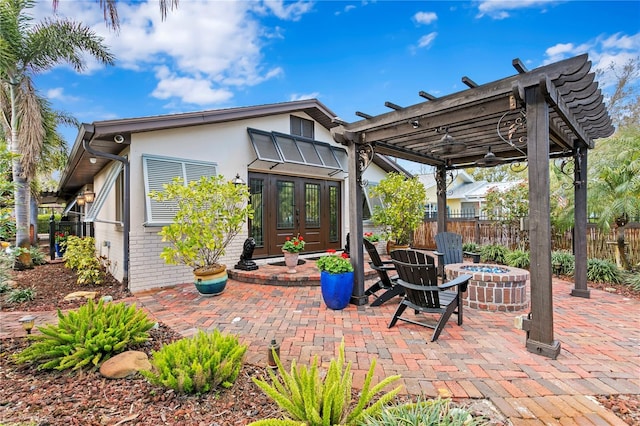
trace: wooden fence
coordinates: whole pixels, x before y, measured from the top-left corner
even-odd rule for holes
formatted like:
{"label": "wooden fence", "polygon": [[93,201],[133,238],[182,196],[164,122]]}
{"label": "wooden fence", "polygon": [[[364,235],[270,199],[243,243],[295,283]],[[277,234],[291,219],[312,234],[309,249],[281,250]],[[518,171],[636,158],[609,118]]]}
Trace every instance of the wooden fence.
{"label": "wooden fence", "polygon": [[[464,243],[473,242],[479,245],[496,244],[513,249],[520,248],[528,250],[528,232],[520,230],[520,225],[507,225],[486,220],[472,219],[449,219],[447,223],[447,230],[462,235]],[[587,227],[587,258],[607,259],[615,262],[615,246],[616,236],[614,228],[609,232],[603,232],[594,224],[589,223]],[[640,222],[631,222],[625,228],[626,252],[631,265],[640,265]],[[414,233],[413,247],[434,250],[435,246],[435,235],[437,231],[437,221],[432,219],[427,219]],[[552,250],[567,250],[572,251],[573,243],[572,232],[568,231],[564,233],[553,233]]]}

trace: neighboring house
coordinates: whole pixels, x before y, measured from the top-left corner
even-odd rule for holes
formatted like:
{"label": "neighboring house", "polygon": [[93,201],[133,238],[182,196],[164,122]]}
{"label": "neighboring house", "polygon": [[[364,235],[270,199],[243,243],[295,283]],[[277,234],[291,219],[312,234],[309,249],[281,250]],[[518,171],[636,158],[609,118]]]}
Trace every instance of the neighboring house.
{"label": "neighboring house", "polygon": [[[467,173],[463,170],[457,170],[448,175],[447,185],[447,206],[448,214],[452,217],[468,218],[481,217],[485,216],[485,212],[483,212],[486,196],[489,190],[494,188],[500,191],[505,191],[522,182],[521,180],[505,182],[498,182],[476,181]],[[425,186],[427,197],[426,213],[428,217],[437,217],[437,185],[433,174],[422,174],[418,176],[420,180]]]}
{"label": "neighboring house", "polygon": [[[67,202],[67,215],[93,224],[97,250],[110,261],[111,272],[117,279],[127,281],[131,291],[138,291],[192,281],[191,270],[185,266],[167,266],[159,256],[164,244],[156,233],[173,220],[170,205],[151,200],[148,192],[160,189],[178,175],[189,181],[204,176],[219,175],[248,184],[255,217],[228,248],[223,261],[230,269],[238,262],[245,239],[250,236],[256,240],[254,259],[282,256],[281,246],[287,236],[301,234],[307,242],[305,253],[343,248],[348,230],[347,211],[347,151],[334,141],[329,130],[334,126],[335,114],[316,99],[282,103],[180,114],[102,121],[83,125],[73,146],[68,165],[61,178],[59,193]],[[389,171],[405,172],[386,157],[376,156],[363,177],[376,183]],[[127,254],[125,198],[130,201],[128,269],[123,265]],[[95,200],[82,206],[74,201],[88,192],[95,193]],[[129,167],[129,185],[125,171]]]}

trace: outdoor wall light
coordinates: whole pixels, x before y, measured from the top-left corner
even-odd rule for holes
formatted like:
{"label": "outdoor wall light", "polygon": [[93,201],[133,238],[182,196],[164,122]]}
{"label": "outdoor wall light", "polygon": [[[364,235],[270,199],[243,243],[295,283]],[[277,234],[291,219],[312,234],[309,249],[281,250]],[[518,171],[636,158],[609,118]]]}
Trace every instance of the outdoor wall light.
{"label": "outdoor wall light", "polygon": [[32,315],[27,315],[22,317],[18,320],[22,325],[23,329],[28,333],[26,334],[31,334],[31,332],[34,326],[36,317]]}
{"label": "outdoor wall light", "polygon": [[240,176],[238,172],[236,175],[236,176],[232,181],[234,185],[244,185],[246,184],[242,178]]}
{"label": "outdoor wall light", "polygon": [[86,191],[83,196],[86,203],[93,203],[95,199],[95,193],[91,191]]}
{"label": "outdoor wall light", "polygon": [[78,195],[76,198],[76,204],[79,206],[84,206],[85,204],[85,200],[84,195]]}

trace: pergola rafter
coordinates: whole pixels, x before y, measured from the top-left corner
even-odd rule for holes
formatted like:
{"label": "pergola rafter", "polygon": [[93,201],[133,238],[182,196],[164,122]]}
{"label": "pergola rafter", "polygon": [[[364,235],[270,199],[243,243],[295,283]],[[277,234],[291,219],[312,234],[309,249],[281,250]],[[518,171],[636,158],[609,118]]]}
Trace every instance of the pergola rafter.
{"label": "pergola rafter", "polygon": [[427,100],[404,108],[390,102],[384,105],[394,110],[375,116],[357,113],[363,120],[350,123],[341,122],[331,131],[335,140],[347,146],[353,162],[350,168],[350,230],[352,238],[351,253],[356,269],[356,279],[352,300],[356,305],[366,303],[363,279],[361,197],[361,165],[366,165],[366,158],[361,153],[370,151],[416,162],[435,166],[438,186],[438,232],[446,230],[446,170],[479,166],[484,167],[513,162],[528,162],[530,187],[531,303],[530,320],[526,322],[528,330],[527,346],[531,351],[555,358],[561,347],[553,338],[553,318],[551,294],[551,236],[549,212],[549,159],[570,156],[576,164],[574,168],[576,239],[576,282],[572,295],[589,298],[586,280],[586,150],[593,147],[596,139],[610,136],[614,130],[587,55],[581,55],[528,71],[519,59],[511,63],[519,74],[481,85],[466,77],[461,80],[469,89],[442,97],[435,97],[421,91],[418,95]]}

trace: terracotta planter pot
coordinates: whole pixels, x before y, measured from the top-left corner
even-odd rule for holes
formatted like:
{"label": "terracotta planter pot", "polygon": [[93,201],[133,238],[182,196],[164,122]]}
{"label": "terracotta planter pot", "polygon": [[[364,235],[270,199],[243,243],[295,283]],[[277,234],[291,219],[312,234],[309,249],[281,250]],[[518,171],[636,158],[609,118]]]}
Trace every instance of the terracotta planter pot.
{"label": "terracotta planter pot", "polygon": [[199,293],[204,296],[216,296],[222,293],[225,289],[228,278],[226,267],[226,265],[216,265],[216,267],[202,268],[194,271],[194,284]]}
{"label": "terracotta planter pot", "polygon": [[387,254],[388,254],[392,253],[390,252],[397,249],[408,249],[409,247],[408,243],[407,245],[396,244],[395,242],[391,241],[387,241]]}

